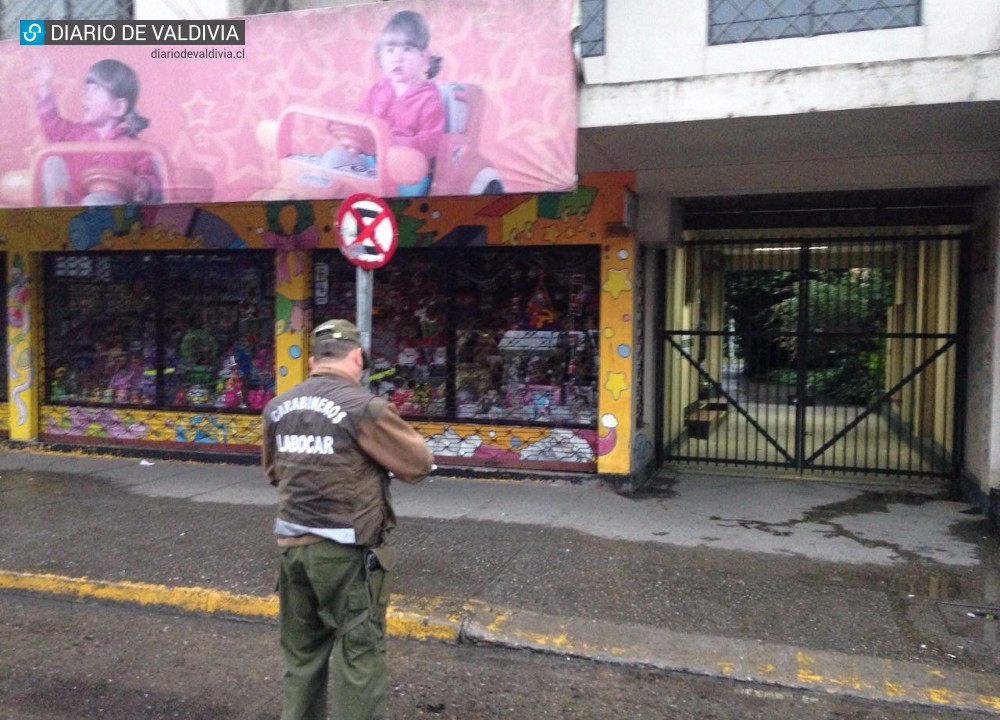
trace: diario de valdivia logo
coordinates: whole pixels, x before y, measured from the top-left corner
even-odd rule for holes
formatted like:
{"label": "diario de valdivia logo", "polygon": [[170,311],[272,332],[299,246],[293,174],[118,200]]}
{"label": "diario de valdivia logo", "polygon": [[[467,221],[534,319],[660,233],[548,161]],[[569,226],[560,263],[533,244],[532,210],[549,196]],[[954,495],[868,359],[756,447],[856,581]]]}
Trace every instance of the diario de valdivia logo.
{"label": "diario de valdivia logo", "polygon": [[241,19],[212,19],[205,20],[20,20],[20,45],[245,45],[245,21]]}
{"label": "diario de valdivia logo", "polygon": [[20,21],[20,45],[41,45],[45,44],[45,35],[44,20],[21,20]]}

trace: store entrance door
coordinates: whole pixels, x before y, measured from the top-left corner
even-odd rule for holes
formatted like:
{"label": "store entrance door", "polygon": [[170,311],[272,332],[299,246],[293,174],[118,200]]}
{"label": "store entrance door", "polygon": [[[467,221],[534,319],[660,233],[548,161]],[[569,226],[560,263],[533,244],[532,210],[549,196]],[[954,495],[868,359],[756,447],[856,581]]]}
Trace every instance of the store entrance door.
{"label": "store entrance door", "polygon": [[684,270],[672,276],[686,287],[673,293],[663,338],[668,383],[662,453],[667,462],[691,462],[899,476],[954,477],[958,467],[956,448],[961,348],[958,331],[959,235],[892,236],[851,239],[816,236],[803,238],[690,242],[677,255]]}

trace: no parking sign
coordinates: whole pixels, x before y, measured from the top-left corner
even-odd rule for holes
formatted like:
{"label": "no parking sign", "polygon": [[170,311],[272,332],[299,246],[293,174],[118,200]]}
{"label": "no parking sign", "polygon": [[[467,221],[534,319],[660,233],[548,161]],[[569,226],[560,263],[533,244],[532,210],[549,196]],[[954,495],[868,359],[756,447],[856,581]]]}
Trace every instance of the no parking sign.
{"label": "no parking sign", "polygon": [[396,249],[398,241],[398,228],[395,216],[385,201],[369,194],[361,193],[346,198],[341,204],[336,217],[336,223],[340,241],[340,251],[353,264],[360,268],[370,270],[382,267],[390,260]]}
{"label": "no parking sign", "polygon": [[[372,271],[385,265],[394,254],[398,241],[398,227],[394,214],[385,201],[369,194],[361,193],[346,198],[337,210],[336,223],[340,241],[340,250],[347,260],[356,266],[356,279],[357,325],[365,352],[371,354],[371,342],[373,288]],[[363,384],[367,385],[368,371],[364,370],[362,377]]]}

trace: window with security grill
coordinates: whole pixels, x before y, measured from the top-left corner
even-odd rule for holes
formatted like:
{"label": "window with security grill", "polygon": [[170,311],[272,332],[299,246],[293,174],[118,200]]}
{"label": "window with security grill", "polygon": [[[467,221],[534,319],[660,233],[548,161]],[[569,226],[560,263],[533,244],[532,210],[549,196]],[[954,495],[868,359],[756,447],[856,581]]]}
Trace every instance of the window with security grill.
{"label": "window with security grill", "polygon": [[[8,320],[8,324],[16,328],[21,329],[24,323],[26,307],[30,294],[26,287],[19,287],[16,283],[13,287],[13,291],[8,298],[7,272],[1,272],[0,277],[0,295],[3,299],[4,313]],[[8,377],[8,352],[0,353],[0,370],[5,378]],[[0,382],[0,401],[8,401],[8,382]],[[0,262],[5,269],[7,266],[6,253],[0,253]]]}
{"label": "window with security grill", "polygon": [[605,0],[580,0],[580,17],[579,38],[581,57],[593,57],[605,55]]}
{"label": "window with security grill", "polygon": [[920,0],[710,0],[709,45],[716,45],[788,38],[908,27],[920,25]]}
{"label": "window with security grill", "polygon": [[274,393],[274,284],[272,256],[267,252],[246,251],[237,253],[50,253],[45,259],[45,397],[48,404],[194,410],[214,408],[235,412],[257,412]]}
{"label": "window with security grill", "polygon": [[[400,248],[386,267],[374,273],[371,390],[387,398],[408,420],[443,420],[503,424],[593,427],[597,420],[598,322],[600,246],[561,246],[530,248]],[[338,251],[320,251],[314,261],[314,322],[337,317],[355,318],[355,270]]]}

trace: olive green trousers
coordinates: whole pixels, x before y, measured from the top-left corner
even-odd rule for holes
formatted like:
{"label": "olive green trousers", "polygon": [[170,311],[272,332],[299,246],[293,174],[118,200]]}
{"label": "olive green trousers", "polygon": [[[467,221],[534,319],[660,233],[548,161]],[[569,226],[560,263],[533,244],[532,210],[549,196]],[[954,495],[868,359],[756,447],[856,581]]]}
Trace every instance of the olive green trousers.
{"label": "olive green trousers", "polygon": [[389,574],[386,570],[367,571],[365,567],[365,549],[324,541],[308,545],[283,549],[278,585],[280,607],[279,622],[281,643],[286,665],[283,687],[283,720],[382,720],[386,713],[386,674],[385,629]]}

